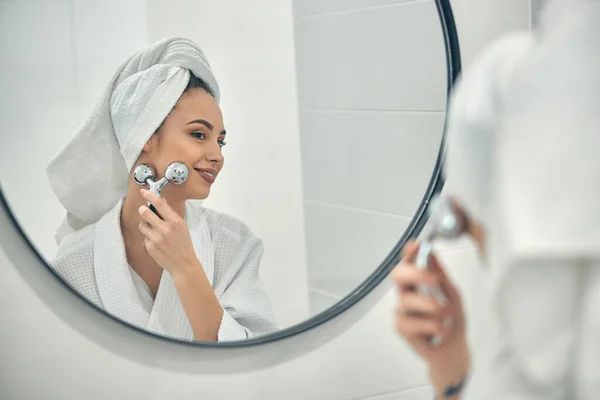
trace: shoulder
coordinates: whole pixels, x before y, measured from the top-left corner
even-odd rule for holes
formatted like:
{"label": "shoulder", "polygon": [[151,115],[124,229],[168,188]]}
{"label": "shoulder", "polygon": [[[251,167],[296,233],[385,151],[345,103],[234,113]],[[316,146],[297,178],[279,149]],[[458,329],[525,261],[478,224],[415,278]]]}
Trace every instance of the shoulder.
{"label": "shoulder", "polygon": [[94,242],[94,229],[95,225],[91,225],[81,230],[73,233],[64,238],[59,246],[55,255],[51,263],[52,268],[61,273],[68,273],[70,269],[76,269],[80,270],[84,265],[88,264],[93,268]]}
{"label": "shoulder", "polygon": [[50,264],[52,269],[68,284],[82,295],[99,307],[102,307],[100,298],[96,284],[94,268],[94,239],[95,225],[91,225],[79,231],[73,233],[64,238],[59,247],[54,258]]}
{"label": "shoulder", "polygon": [[223,213],[207,208],[203,208],[203,212],[206,217],[209,228],[214,234],[237,238],[240,242],[257,241],[261,241],[258,237],[251,229],[248,225],[239,219],[228,214]]}
{"label": "shoulder", "polygon": [[243,263],[249,258],[262,255],[264,248],[262,240],[255,234],[249,226],[236,217],[210,209],[202,208],[202,212],[204,213],[216,251],[217,264],[226,265]]}
{"label": "shoulder", "polygon": [[472,61],[462,72],[456,83],[455,89],[452,95],[454,107],[465,107],[468,103],[481,104],[481,98],[495,91],[500,90],[507,85],[515,67],[531,47],[534,42],[534,35],[528,31],[517,31],[503,35],[493,42],[477,55]]}
{"label": "shoulder", "polygon": [[489,133],[495,130],[501,115],[507,88],[514,73],[515,68],[523,58],[532,45],[534,38],[530,32],[514,32],[502,36],[476,56],[458,79],[452,93],[448,108],[448,146],[454,146],[454,137],[475,133],[474,139],[486,137],[485,133]]}

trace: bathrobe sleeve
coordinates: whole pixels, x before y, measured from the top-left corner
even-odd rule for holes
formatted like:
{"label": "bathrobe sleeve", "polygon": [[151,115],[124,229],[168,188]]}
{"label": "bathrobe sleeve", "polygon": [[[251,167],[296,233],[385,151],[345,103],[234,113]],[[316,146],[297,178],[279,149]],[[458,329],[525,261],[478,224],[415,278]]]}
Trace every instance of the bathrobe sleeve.
{"label": "bathrobe sleeve", "polygon": [[276,331],[277,327],[266,292],[259,278],[259,265],[264,249],[262,242],[254,237],[246,243],[241,252],[230,282],[219,299],[224,311],[218,334],[218,341],[229,341],[244,340],[258,335]]}
{"label": "bathrobe sleeve", "polygon": [[264,249],[263,242],[247,225],[235,217],[210,209],[204,208],[203,212],[206,217],[214,247],[214,272],[213,289],[223,309],[223,315],[218,334],[218,341],[232,341],[243,340],[264,334],[270,333],[278,329],[267,292],[260,279],[260,264]]}

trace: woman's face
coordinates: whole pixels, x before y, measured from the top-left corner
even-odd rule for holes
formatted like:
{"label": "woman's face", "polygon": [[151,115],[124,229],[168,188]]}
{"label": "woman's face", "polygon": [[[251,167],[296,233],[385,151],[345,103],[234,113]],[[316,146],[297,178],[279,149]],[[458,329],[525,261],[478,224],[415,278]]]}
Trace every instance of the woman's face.
{"label": "woman's face", "polygon": [[174,162],[182,162],[189,168],[189,176],[184,184],[178,185],[170,184],[162,191],[165,195],[183,200],[192,199],[204,199],[208,197],[212,185],[223,167],[224,159],[222,152],[226,135],[221,111],[214,98],[203,89],[191,89],[182,96],[157,133],[153,135],[144,148],[138,163],[148,163],[156,169],[158,177],[162,177],[168,165]]}

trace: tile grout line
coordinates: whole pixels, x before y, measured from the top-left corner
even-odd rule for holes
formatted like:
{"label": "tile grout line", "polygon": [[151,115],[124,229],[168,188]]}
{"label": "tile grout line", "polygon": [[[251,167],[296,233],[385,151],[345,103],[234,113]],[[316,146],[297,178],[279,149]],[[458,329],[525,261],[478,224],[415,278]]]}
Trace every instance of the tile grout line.
{"label": "tile grout line", "polygon": [[374,109],[321,109],[299,108],[299,113],[302,114],[401,114],[444,115],[446,114],[446,110],[396,110]]}
{"label": "tile grout line", "polygon": [[390,394],[400,393],[411,390],[427,387],[431,387],[431,385],[429,384],[418,384],[420,385],[416,385],[403,388],[398,390],[394,390],[383,392],[376,394],[370,395],[363,397],[348,399],[349,400],[377,400],[377,397],[379,397]]}
{"label": "tile grout line", "polygon": [[309,291],[312,291],[316,293],[330,298],[338,301],[342,299],[342,298],[346,296],[339,296],[322,289],[319,289],[313,286],[309,286]]}
{"label": "tile grout line", "polygon": [[328,208],[336,208],[341,209],[347,211],[352,211],[381,216],[383,216],[401,219],[407,219],[409,223],[413,217],[409,216],[402,215],[372,210],[359,208],[350,206],[341,205],[333,203],[323,202],[315,200],[307,199],[305,197],[304,202],[306,204],[320,206]]}
{"label": "tile grout line", "polygon": [[310,14],[302,16],[294,16],[294,20],[295,22],[320,18],[350,14],[367,11],[381,9],[404,6],[409,5],[422,3],[431,2],[431,0],[409,0],[407,1],[397,1],[390,3],[371,6],[356,7],[351,9],[334,11],[327,12],[314,14]]}

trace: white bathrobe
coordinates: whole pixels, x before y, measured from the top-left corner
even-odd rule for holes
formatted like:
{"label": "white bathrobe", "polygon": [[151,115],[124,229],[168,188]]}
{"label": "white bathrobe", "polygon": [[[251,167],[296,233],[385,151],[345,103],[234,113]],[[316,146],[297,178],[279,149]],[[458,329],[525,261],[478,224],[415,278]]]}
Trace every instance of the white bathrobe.
{"label": "white bathrobe", "polygon": [[[155,300],[144,281],[128,264],[120,224],[120,212],[123,205],[121,201],[96,223],[68,236],[63,240],[51,265],[72,287],[93,303],[110,314],[135,326],[169,337],[189,341],[193,340],[193,332],[171,277],[167,271],[163,271]],[[236,341],[271,332],[277,329],[268,298],[258,276],[259,264],[263,251],[263,243],[242,222],[230,216],[197,206],[187,202],[185,219],[189,227],[194,248],[224,312],[218,333],[218,341]]]}
{"label": "white bathrobe", "polygon": [[488,312],[469,324],[475,329],[485,332],[484,338],[474,350],[474,370],[461,400],[543,400],[600,399],[600,156],[600,0],[558,0],[549,4],[538,30],[506,35],[491,46],[467,68],[452,101],[449,117],[447,173],[451,192],[486,229],[486,256],[490,269],[490,293]]}

